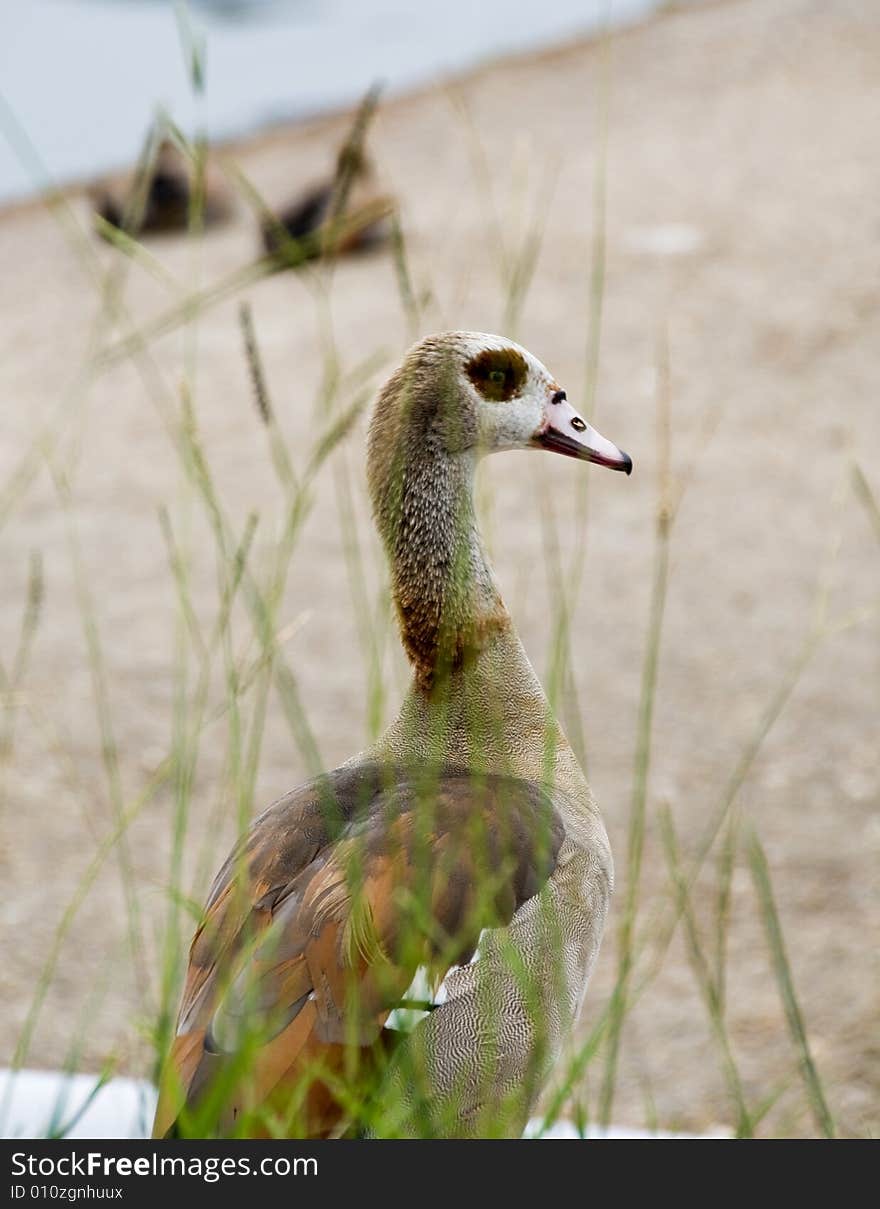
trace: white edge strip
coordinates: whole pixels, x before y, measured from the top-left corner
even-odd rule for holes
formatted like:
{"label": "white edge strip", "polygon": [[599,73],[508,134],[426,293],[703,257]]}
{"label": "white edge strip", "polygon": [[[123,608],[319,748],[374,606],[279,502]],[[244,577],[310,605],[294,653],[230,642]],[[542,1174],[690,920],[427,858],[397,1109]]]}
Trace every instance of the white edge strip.
{"label": "white edge strip", "polygon": [[[24,1069],[17,1072],[0,1069],[0,1137],[36,1139],[59,1134],[71,1139],[132,1139],[148,1137],[156,1100],[155,1090],[148,1082],[122,1077],[110,1079],[98,1091],[99,1076]],[[588,1139],[678,1139],[730,1137],[724,1130],[701,1134],[674,1133],[615,1126],[606,1129],[590,1126],[585,1134]],[[578,1140],[582,1136],[570,1121],[559,1121],[541,1135],[545,1138]],[[541,1132],[541,1121],[533,1120],[527,1128],[523,1137],[533,1138]]]}

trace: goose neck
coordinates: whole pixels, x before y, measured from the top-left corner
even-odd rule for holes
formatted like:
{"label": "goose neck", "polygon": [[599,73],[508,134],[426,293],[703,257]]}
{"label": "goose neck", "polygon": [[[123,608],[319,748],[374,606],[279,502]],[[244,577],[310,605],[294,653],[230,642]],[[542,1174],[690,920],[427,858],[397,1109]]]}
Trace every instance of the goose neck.
{"label": "goose neck", "polygon": [[491,641],[510,627],[510,619],[499,592],[479,532],[473,498],[475,455],[466,452],[422,458],[404,468],[392,529],[383,533],[391,564],[392,590],[399,620],[402,641],[421,689],[429,691],[440,681],[471,665]]}

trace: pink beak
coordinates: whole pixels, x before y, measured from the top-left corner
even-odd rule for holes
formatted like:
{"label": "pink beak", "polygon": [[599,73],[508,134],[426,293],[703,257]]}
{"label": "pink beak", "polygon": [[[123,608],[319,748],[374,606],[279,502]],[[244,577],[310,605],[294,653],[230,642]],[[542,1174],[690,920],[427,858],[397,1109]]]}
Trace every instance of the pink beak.
{"label": "pink beak", "polygon": [[567,400],[565,391],[555,391],[545,404],[542,422],[532,439],[533,445],[630,474],[632,470],[632,458],[600,434],[579,415]]}

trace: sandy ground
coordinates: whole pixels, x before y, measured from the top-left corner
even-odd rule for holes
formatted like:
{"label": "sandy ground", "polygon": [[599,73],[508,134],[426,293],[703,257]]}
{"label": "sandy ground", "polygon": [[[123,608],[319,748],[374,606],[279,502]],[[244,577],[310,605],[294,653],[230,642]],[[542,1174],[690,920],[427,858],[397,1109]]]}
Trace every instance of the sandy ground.
{"label": "sandy ground", "polygon": [[[609,80],[605,286],[597,402],[599,426],[634,456],[633,478],[593,473],[586,575],[574,615],[573,672],[588,735],[590,776],[618,857],[617,906],[581,1024],[588,1031],[612,987],[626,875],[626,834],[651,572],[659,449],[654,405],[658,343],[666,332],[671,369],[673,466],[681,472],[700,449],[675,528],[656,714],[643,894],[648,919],[669,896],[656,811],[670,803],[685,847],[693,845],[761,716],[801,650],[824,582],[832,619],[879,601],[880,547],[849,481],[854,458],[880,495],[877,351],[880,346],[880,13],[870,4],[808,0],[737,0],[665,16],[614,38],[608,53],[590,43],[488,67],[455,85],[388,104],[372,138],[382,172],[399,195],[416,289],[430,292],[421,327],[499,328],[506,318],[494,231],[514,245],[527,213],[539,214],[544,240],[515,334],[582,397],[603,81]],[[0,651],[8,671],[19,629],[30,551],[42,553],[46,592],[30,665],[16,698],[15,746],[0,769],[4,816],[0,846],[0,1063],[10,1060],[61,918],[112,821],[71,550],[75,534],[103,642],[122,797],[133,802],[171,745],[177,608],[156,512],[163,502],[193,550],[192,605],[206,625],[217,611],[217,582],[212,550],[155,406],[161,382],[171,397],[193,363],[195,407],[223,500],[236,527],[259,509],[255,559],[281,524],[281,502],[251,398],[233,300],[153,346],[155,377],[130,359],[83,380],[99,303],[93,269],[113,259],[38,204],[0,214],[0,496],[39,431],[69,478],[71,505],[65,510],[43,462],[22,479],[0,535],[3,576]],[[876,617],[826,639],[805,671],[745,782],[737,804],[763,838],[814,1055],[843,1132],[878,1130],[878,902],[880,645]],[[315,483],[313,507],[295,555],[281,615],[298,625],[284,647],[328,766],[351,754],[366,736],[365,673],[341,538],[339,476],[350,479],[375,584],[379,564],[363,505],[362,426]],[[328,315],[347,370],[381,349],[389,368],[409,339],[390,258],[380,255],[340,264],[323,310],[313,277],[280,276],[247,289],[279,419],[297,459],[327,418],[316,414]],[[131,975],[118,865],[110,860],[71,919],[38,1019],[27,1064],[52,1067],[72,1055],[87,1070],[114,1054],[125,1072],[143,1071],[143,1033],[152,1000]],[[623,1038],[615,1119],[693,1129],[732,1122],[732,1112],[685,948],[676,940],[659,977],[636,1006]],[[548,562],[541,504],[554,508],[562,565],[575,556],[581,465],[522,455],[487,467],[488,528],[501,584],[540,674],[548,670]],[[750,1103],[782,1089],[760,1132],[812,1134],[743,852],[734,871],[728,974],[728,1022]],[[273,201],[328,163],[343,120],[278,130],[232,150],[235,159]],[[229,730],[220,723],[204,732],[187,846],[187,877],[198,894],[233,830],[222,789]],[[172,797],[165,791],[150,802],[130,833],[148,972],[167,903]],[[212,282],[254,255],[254,226],[246,214],[194,247],[167,237],[148,246],[179,283]],[[272,700],[255,806],[300,780],[306,769]],[[125,279],[125,305],[136,323],[162,311],[177,295],[143,268]],[[695,899],[707,937],[711,929],[715,873],[710,866]],[[73,215],[85,230],[86,203],[75,197]],[[198,869],[204,836],[216,841]],[[481,177],[472,129],[486,159]],[[594,1103],[598,1074],[583,1092]]]}

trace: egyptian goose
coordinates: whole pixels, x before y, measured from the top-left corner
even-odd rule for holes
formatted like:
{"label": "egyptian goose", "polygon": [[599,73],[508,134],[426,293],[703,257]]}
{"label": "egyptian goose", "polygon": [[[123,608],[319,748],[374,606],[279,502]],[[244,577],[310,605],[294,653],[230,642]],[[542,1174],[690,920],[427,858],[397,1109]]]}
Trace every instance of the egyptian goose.
{"label": "egyptian goose", "polygon": [[559,1047],[574,1022],[599,948],[614,874],[606,832],[586,780],[544,696],[500,595],[478,532],[472,494],[475,465],[484,452],[541,448],[630,473],[632,460],[582,419],[546,368],[524,348],[494,335],[450,331],[416,344],[379,394],[368,435],[368,479],[374,515],[390,564],[392,592],[413,681],[397,718],[375,745],[326,775],[291,791],[261,814],[219,872],[193,942],[176,1035],[160,1092],[154,1136],[204,1129],[209,1106],[214,1132],[269,1136],[415,1135],[448,1136],[519,1135]]}
{"label": "egyptian goose", "polygon": [[[142,214],[138,221],[129,213],[135,185],[131,183],[124,192],[99,189],[93,200],[96,212],[109,224],[135,235],[186,232],[189,226],[193,181],[192,164],[174,143],[165,138],[160,144],[147,181]],[[212,225],[227,219],[232,211],[231,199],[223,181],[210,168],[205,174],[199,219],[206,225]]]}
{"label": "egyptian goose", "polygon": [[[284,264],[294,266],[328,252],[342,254],[372,250],[388,240],[390,232],[389,217],[395,208],[393,199],[378,188],[372,163],[359,145],[348,143],[338,153],[334,174],[307,187],[277,214],[268,213],[261,223],[261,236],[264,250]],[[334,215],[334,209],[340,201],[339,212]]]}

